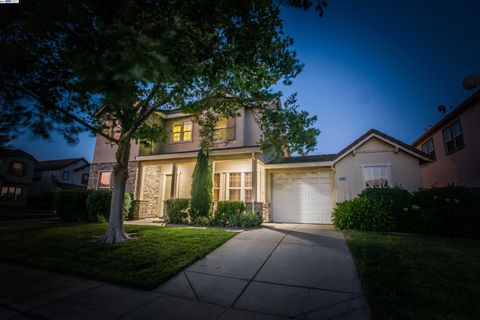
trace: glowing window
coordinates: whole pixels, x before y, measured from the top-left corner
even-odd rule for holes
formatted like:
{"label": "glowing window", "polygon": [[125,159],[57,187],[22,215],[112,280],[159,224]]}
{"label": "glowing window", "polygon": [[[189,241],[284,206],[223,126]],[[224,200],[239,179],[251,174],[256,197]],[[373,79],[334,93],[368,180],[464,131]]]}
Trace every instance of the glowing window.
{"label": "glowing window", "polygon": [[111,171],[103,171],[99,172],[98,188],[110,188],[111,178]]}

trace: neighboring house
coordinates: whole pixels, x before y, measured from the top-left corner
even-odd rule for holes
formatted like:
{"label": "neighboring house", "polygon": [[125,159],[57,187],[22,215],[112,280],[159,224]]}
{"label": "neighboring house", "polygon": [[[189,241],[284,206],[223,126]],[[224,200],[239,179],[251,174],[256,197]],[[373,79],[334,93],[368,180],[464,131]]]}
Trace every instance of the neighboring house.
{"label": "neighboring house", "polygon": [[31,188],[35,165],[37,161],[33,156],[19,149],[6,149],[0,148],[0,206],[25,206]]}
{"label": "neighboring house", "polygon": [[38,162],[35,168],[31,196],[40,196],[47,193],[53,193],[60,190],[75,188],[87,188],[90,168],[90,163],[83,158],[74,158],[72,159],[65,159],[42,161]]}
{"label": "neighboring house", "polygon": [[[265,221],[317,223],[331,223],[331,212],[336,203],[352,198],[368,186],[389,186],[400,185],[410,190],[417,190],[421,185],[420,163],[428,160],[427,156],[417,149],[375,130],[371,130],[337,154],[300,157],[290,157],[274,163],[267,154],[262,153],[258,142],[261,137],[261,131],[254,118],[254,110],[242,109],[237,117],[220,121],[217,127],[217,141],[210,153],[213,169],[213,201],[228,200],[244,200],[249,208],[262,213]],[[126,190],[134,195],[134,215],[138,218],[163,216],[164,201],[171,198],[190,198],[192,179],[199,143],[199,129],[192,117],[177,110],[158,114],[164,125],[170,128],[168,139],[149,148],[132,143],[129,166],[129,176]],[[102,136],[97,136],[93,162],[90,173],[89,188],[93,189],[110,188],[112,171],[115,161],[116,146],[110,144]]]}
{"label": "neighboring house", "polygon": [[418,138],[412,145],[428,154],[432,160],[421,167],[422,172],[423,184],[425,187],[438,186],[445,186],[451,184],[480,187],[480,93],[478,91],[448,113],[439,121]]}

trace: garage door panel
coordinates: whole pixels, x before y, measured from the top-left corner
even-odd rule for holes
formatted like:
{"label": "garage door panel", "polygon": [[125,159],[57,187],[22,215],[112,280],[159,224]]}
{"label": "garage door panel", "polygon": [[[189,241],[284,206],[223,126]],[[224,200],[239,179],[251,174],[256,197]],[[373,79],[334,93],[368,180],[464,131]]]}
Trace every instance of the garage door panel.
{"label": "garage door panel", "polygon": [[277,222],[321,223],[331,223],[332,199],[332,189],[331,174],[328,172],[316,170],[311,171],[293,172],[285,172],[273,173],[272,180],[272,200],[273,220]]}

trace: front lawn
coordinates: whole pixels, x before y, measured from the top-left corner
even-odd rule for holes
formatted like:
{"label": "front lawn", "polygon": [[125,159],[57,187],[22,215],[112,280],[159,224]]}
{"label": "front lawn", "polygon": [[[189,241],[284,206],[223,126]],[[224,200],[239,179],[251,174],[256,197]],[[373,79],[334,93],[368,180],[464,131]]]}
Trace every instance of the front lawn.
{"label": "front lawn", "polygon": [[140,233],[139,238],[111,246],[103,245],[91,241],[91,237],[106,234],[106,224],[60,224],[39,228],[17,229],[13,228],[9,231],[3,228],[0,237],[0,260],[16,262],[44,268],[50,270],[76,274],[95,279],[146,289],[154,288],[188,265],[202,257],[235,235],[234,233],[210,229],[172,228],[147,227],[143,226],[125,226],[127,233]]}
{"label": "front lawn", "polygon": [[375,319],[477,319],[480,314],[480,241],[476,240],[441,238],[352,231],[347,231],[346,238]]}

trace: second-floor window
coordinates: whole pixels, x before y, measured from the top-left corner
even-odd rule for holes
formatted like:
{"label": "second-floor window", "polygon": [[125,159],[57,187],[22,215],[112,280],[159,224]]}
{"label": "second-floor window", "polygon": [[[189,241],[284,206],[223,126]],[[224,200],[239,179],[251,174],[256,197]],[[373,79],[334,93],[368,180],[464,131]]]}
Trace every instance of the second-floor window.
{"label": "second-floor window", "polygon": [[65,170],[65,171],[62,172],[62,179],[63,181],[67,181],[69,180],[69,176],[70,172]]}
{"label": "second-floor window", "polygon": [[445,150],[448,155],[464,147],[464,143],[462,130],[461,125],[458,119],[449,126],[443,130],[443,135],[445,146]]}
{"label": "second-floor window", "polygon": [[14,176],[22,176],[25,174],[25,170],[26,166],[25,163],[21,162],[11,162],[10,165],[9,169],[9,173]]}
{"label": "second-floor window", "polygon": [[227,141],[234,140],[235,138],[235,124],[234,126],[235,121],[234,118],[221,117],[217,122],[215,126],[215,140],[218,141]]}
{"label": "second-floor window", "polygon": [[185,121],[183,122],[177,122],[173,124],[172,131],[172,142],[192,141],[192,137],[193,125],[192,121]]}
{"label": "second-floor window", "polygon": [[421,147],[422,151],[426,154],[432,159],[434,160],[436,158],[434,146],[433,139],[430,139],[424,143]]}

